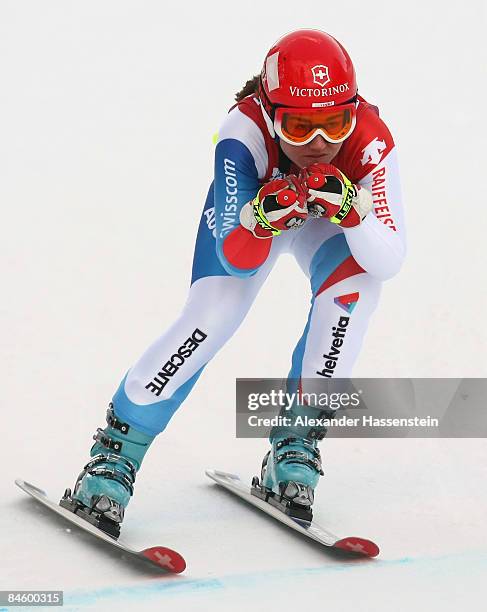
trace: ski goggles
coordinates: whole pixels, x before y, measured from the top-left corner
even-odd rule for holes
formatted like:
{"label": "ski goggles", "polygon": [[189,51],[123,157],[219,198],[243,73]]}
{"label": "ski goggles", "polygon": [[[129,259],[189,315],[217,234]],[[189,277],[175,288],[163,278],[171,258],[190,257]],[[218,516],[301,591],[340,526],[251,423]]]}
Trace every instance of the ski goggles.
{"label": "ski goggles", "polygon": [[275,132],[286,142],[292,145],[304,145],[310,142],[316,135],[321,134],[329,143],[340,143],[350,136],[356,125],[356,102],[333,107],[306,109],[279,107],[275,110],[274,125]]}

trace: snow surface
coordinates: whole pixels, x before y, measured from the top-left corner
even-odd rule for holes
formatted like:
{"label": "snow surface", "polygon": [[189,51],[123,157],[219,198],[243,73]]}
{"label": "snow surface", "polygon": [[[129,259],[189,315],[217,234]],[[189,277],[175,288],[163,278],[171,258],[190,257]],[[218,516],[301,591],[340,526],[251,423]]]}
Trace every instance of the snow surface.
{"label": "snow surface", "polygon": [[[377,540],[382,554],[375,560],[353,560],[325,551],[221,490],[204,476],[205,467],[237,472],[246,480],[258,471],[267,441],[235,439],[234,377],[282,376],[288,370],[292,349],[304,326],[309,300],[307,283],[289,257],[279,262],[242,328],[209,366],[191,395],[146,457],[123,527],[125,539],[142,548],[159,543],[183,553],[189,566],[183,575],[164,577],[60,521],[13,486],[14,477],[24,478],[58,497],[73,482],[87,458],[93,431],[103,424],[106,405],[126,370],[148,344],[176,318],[187,293],[196,227],[212,171],[212,137],[240,85],[258,71],[267,48],[280,35],[297,27],[320,27],[343,41],[356,63],[361,94],[378,104],[398,143],[411,249],[402,272],[386,284],[354,375],[360,376],[486,377],[485,205],[482,185],[485,130],[479,105],[487,93],[480,66],[485,64],[485,11],[480,0],[448,5],[442,2],[315,2],[177,3],[89,0],[84,2],[4,0],[0,5],[0,199],[2,203],[1,310],[2,415],[0,497],[0,589],[63,589],[66,610],[269,610],[298,609],[378,611],[480,609],[486,597],[487,539],[485,527],[487,450],[484,439],[327,440],[322,444],[325,472],[314,507],[317,520],[340,535],[358,535]],[[289,332],[262,341],[261,319]]]}

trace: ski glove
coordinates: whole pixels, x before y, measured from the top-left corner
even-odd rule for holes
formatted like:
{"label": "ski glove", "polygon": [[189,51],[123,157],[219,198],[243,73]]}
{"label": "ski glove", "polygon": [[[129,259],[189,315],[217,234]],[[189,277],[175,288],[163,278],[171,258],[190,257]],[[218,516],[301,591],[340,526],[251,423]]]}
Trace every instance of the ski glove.
{"label": "ski glove", "polygon": [[316,163],[302,169],[299,176],[300,181],[307,187],[307,204],[309,215],[313,217],[326,217],[331,222],[347,228],[359,225],[370,211],[373,203],[370,192],[358,185],[354,185],[339,169],[330,164]]}
{"label": "ski glove", "polygon": [[306,200],[306,190],[296,176],[290,174],[284,178],[271,180],[260,188],[255,198],[243,206],[240,213],[240,224],[248,230],[257,238],[266,239],[279,235],[282,231],[300,228],[304,223],[308,215]]}

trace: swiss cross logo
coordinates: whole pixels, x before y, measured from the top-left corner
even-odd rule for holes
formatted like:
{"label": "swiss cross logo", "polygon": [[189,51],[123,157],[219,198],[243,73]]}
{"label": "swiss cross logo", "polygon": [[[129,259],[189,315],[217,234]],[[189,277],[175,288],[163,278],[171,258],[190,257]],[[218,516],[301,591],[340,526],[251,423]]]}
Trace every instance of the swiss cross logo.
{"label": "swiss cross logo", "polygon": [[363,155],[361,159],[361,164],[364,166],[370,164],[377,165],[381,161],[383,152],[388,148],[384,140],[380,140],[376,137],[365,147],[362,150]]}
{"label": "swiss cross logo", "polygon": [[175,569],[171,561],[171,557],[167,554],[162,555],[158,550],[154,554],[155,559],[160,566],[169,568],[169,569],[173,570]]}
{"label": "swiss cross logo", "polygon": [[311,68],[313,76],[313,82],[322,87],[326,85],[330,80],[328,71],[328,67],[324,65],[317,65]]}

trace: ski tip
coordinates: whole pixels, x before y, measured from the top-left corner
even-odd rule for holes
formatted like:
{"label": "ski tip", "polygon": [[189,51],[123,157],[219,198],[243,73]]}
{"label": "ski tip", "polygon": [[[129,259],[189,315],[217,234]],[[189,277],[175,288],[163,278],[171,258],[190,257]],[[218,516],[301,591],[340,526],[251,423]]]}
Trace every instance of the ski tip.
{"label": "ski tip", "polygon": [[347,537],[337,541],[334,545],[334,547],[353,553],[364,555],[368,557],[376,557],[380,551],[379,547],[372,541],[363,538],[351,536],[353,537]]}
{"label": "ski tip", "polygon": [[169,548],[158,546],[144,549],[140,554],[155,564],[173,573],[180,573],[184,571],[186,567],[186,563],[183,557],[177,552]]}

